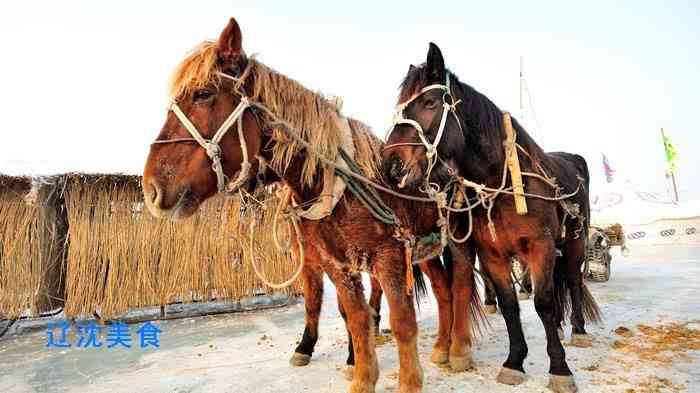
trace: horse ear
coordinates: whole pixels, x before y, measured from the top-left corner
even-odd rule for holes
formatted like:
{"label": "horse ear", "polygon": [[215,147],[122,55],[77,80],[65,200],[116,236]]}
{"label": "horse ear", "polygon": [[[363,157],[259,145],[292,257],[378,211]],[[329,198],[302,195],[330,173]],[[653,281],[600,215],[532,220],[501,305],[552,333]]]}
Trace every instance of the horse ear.
{"label": "horse ear", "polygon": [[223,61],[231,60],[242,53],[242,36],[240,28],[235,18],[231,18],[228,24],[222,32],[218,40],[219,56]]}
{"label": "horse ear", "polygon": [[436,81],[442,81],[445,76],[445,65],[443,57],[440,48],[436,44],[431,42],[429,45],[429,49],[426,62],[430,77]]}
{"label": "horse ear", "polygon": [[409,68],[407,73],[411,73],[415,71],[416,67],[412,64],[411,65],[410,63]]}

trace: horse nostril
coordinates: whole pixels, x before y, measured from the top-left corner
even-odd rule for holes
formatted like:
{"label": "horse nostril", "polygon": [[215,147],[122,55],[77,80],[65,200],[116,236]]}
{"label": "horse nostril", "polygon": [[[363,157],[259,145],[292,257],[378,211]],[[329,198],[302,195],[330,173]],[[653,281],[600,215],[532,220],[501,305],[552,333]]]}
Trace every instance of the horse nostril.
{"label": "horse nostril", "polygon": [[403,166],[400,159],[396,156],[393,156],[391,161],[391,165],[389,173],[391,178],[396,179],[400,177],[402,170]]}

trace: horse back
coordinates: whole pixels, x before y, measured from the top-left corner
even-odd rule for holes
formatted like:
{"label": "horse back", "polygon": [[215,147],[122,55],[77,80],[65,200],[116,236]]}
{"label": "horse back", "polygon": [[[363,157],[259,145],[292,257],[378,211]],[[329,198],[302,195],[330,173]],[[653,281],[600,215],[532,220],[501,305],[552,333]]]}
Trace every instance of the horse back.
{"label": "horse back", "polygon": [[547,158],[547,167],[553,172],[548,175],[555,177],[558,185],[564,189],[562,193],[572,193],[581,185],[578,193],[571,198],[580,205],[587,219],[589,218],[590,214],[589,197],[588,199],[590,178],[588,167],[586,160],[581,155],[564,152],[550,152],[546,154]]}

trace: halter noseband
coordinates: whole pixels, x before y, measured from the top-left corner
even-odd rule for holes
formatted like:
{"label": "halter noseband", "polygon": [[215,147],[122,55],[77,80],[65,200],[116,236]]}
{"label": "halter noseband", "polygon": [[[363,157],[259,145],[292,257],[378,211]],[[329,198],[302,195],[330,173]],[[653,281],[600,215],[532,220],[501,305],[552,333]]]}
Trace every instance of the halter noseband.
{"label": "halter noseband", "polygon": [[[152,144],[163,144],[183,142],[197,142],[205,151],[207,155],[212,161],[212,169],[216,175],[217,179],[217,188],[219,192],[227,191],[230,192],[234,191],[238,188],[249,178],[250,174],[251,165],[249,161],[246,143],[243,131],[242,114],[251,106],[248,97],[237,88],[237,92],[241,97],[240,102],[223,122],[212,138],[208,140],[204,138],[187,116],[173,100],[168,109],[173,112],[192,137],[190,138],[179,138],[163,140],[156,140]],[[219,143],[231,128],[235,121],[237,128],[239,140],[242,150],[243,160],[239,174],[236,180],[229,184],[229,178],[224,174],[221,162],[222,154]],[[239,85],[243,79],[236,78],[222,72],[218,72],[219,76],[235,81]]]}
{"label": "halter noseband", "polygon": [[[426,149],[426,156],[429,162],[429,169],[432,169],[436,161],[434,158],[437,154],[437,148],[443,136],[446,123],[449,113],[451,113],[456,117],[458,124],[461,130],[461,125],[455,109],[460,100],[455,100],[451,92],[450,79],[450,73],[447,71],[445,84],[434,84],[424,87],[417,93],[407,100],[397,105],[392,124],[387,136],[387,140],[397,125],[409,125],[416,130],[421,143],[397,143],[388,145],[384,147],[384,151],[401,146],[412,145],[410,146],[423,145]],[[404,117],[404,111],[411,103],[430,90],[443,90],[443,109],[439,127],[435,139],[433,143],[429,142],[421,125],[415,120]],[[452,104],[449,104],[445,99],[446,95],[451,98]]]}

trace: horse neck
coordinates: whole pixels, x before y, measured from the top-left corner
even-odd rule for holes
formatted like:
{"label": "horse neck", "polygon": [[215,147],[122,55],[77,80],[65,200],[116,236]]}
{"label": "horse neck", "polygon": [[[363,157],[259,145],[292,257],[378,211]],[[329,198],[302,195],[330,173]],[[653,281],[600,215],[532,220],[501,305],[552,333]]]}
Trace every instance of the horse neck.
{"label": "horse neck", "polygon": [[461,101],[458,107],[458,113],[462,127],[464,142],[464,148],[457,160],[463,176],[478,182],[494,185],[501,180],[502,170],[505,160],[504,142],[506,138],[505,131],[503,127],[503,116],[501,110],[486,97],[466,84],[459,83],[458,95]]}
{"label": "horse neck", "polygon": [[521,126],[517,120],[513,119],[513,127],[516,133],[516,143],[522,147],[527,152],[527,156],[524,160],[521,155],[520,163],[523,170],[532,171],[537,171],[536,169],[537,164],[541,164],[546,167],[548,163],[548,157],[544,150],[540,147],[526,130]]}
{"label": "horse neck", "polygon": [[[472,180],[492,186],[499,186],[503,176],[503,170],[506,158],[504,144],[507,138],[504,123],[503,112],[485,96],[469,86],[460,83],[461,102],[458,108],[463,127],[465,142],[465,151],[460,160],[459,164],[464,176]],[[511,117],[512,126],[516,136],[516,141],[529,155],[528,159],[520,161],[523,170],[532,171],[537,163],[546,163],[546,155],[542,149],[519,123]]]}

